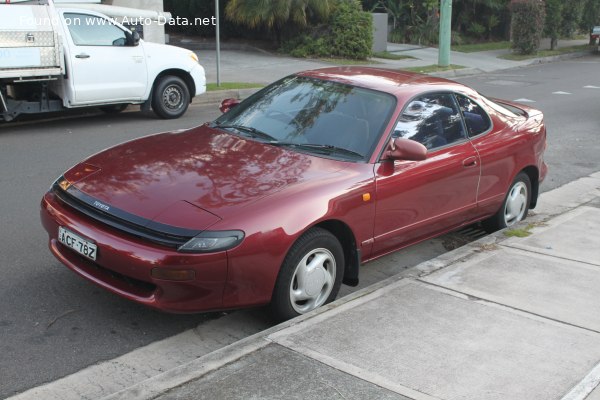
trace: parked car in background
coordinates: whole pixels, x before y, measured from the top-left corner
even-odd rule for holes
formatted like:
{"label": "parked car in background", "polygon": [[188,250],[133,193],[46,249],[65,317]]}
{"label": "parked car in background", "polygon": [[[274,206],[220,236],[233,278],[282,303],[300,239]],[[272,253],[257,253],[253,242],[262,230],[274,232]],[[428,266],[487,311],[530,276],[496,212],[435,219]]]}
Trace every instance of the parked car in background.
{"label": "parked car in background", "polygon": [[130,104],[140,104],[143,109],[152,109],[160,118],[177,118],[184,114],[193,97],[206,92],[205,72],[194,52],[176,47],[142,41],[136,31],[132,32],[107,16],[93,11],[74,8],[56,9],[51,0],[46,2],[0,4],[0,119],[10,121],[19,115],[58,111],[69,108],[98,107],[109,113],[122,111]]}
{"label": "parked car in background", "polygon": [[597,39],[598,40],[598,41],[599,50],[600,52],[600,39],[599,41],[598,39],[600,38],[600,26],[594,26],[590,35],[590,42],[591,44],[596,43]]}
{"label": "parked car in background", "polygon": [[242,102],[226,99],[221,107],[224,114],[214,121],[188,131],[158,134],[131,141],[93,155],[65,172],[42,198],[41,220],[48,233],[50,249],[61,262],[81,276],[125,298],[169,312],[192,312],[269,305],[276,318],[284,319],[308,312],[334,300],[342,283],[353,285],[358,282],[360,265],[407,246],[480,220],[493,229],[511,226],[524,219],[537,200],[540,184],[548,171],[543,158],[546,145],[546,132],[542,112],[520,104],[490,99],[459,83],[419,74],[358,67],[340,67],[301,72],[273,83]]}

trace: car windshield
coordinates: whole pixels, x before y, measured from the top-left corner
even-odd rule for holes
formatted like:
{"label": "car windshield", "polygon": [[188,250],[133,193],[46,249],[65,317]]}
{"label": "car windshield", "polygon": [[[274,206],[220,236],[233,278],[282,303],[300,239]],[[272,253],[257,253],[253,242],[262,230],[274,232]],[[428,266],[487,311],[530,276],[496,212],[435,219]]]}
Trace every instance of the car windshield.
{"label": "car windshield", "polygon": [[215,121],[214,125],[240,135],[249,136],[274,145],[285,146],[297,151],[307,152],[328,157],[354,161],[366,161],[373,150],[392,113],[396,101],[392,95],[376,91],[328,81],[303,77],[293,76],[276,82],[247,99]]}

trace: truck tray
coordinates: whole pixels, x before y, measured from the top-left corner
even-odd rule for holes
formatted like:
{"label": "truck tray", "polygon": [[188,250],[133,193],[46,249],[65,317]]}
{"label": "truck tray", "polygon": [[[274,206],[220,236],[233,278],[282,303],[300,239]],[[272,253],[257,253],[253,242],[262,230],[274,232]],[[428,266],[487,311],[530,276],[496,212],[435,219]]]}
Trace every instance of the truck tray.
{"label": "truck tray", "polygon": [[57,22],[51,19],[48,5],[23,5],[16,3],[14,4],[0,4],[0,79],[26,79],[60,75],[64,72],[64,66],[62,46],[55,24]]}

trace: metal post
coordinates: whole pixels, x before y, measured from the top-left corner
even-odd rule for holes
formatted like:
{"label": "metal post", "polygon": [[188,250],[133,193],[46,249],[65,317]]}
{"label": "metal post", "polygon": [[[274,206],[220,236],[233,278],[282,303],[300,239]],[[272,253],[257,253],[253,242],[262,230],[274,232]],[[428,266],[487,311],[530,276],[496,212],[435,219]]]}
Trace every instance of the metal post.
{"label": "metal post", "polygon": [[217,86],[219,87],[221,82],[220,81],[220,31],[219,0],[215,0],[215,5],[216,27],[216,46],[217,80]]}
{"label": "metal post", "polygon": [[448,67],[450,63],[451,28],[452,6],[452,0],[441,0],[440,13],[439,43],[439,48],[438,65],[441,67]]}

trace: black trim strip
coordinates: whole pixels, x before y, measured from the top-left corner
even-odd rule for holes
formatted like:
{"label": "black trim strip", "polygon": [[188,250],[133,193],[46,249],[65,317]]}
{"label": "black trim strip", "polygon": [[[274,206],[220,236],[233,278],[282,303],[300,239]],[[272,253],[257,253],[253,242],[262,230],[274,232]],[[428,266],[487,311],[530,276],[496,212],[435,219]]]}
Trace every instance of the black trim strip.
{"label": "black trim strip", "polygon": [[92,197],[87,195],[73,186],[69,186],[66,191],[61,188],[58,183],[65,178],[60,177],[52,186],[52,191],[60,201],[81,213],[91,218],[111,227],[143,239],[162,245],[170,247],[177,248],[186,243],[191,239],[201,233],[201,230],[191,230],[155,222],[132,214],[112,206],[110,206],[110,213],[102,210],[93,205],[97,200]]}

